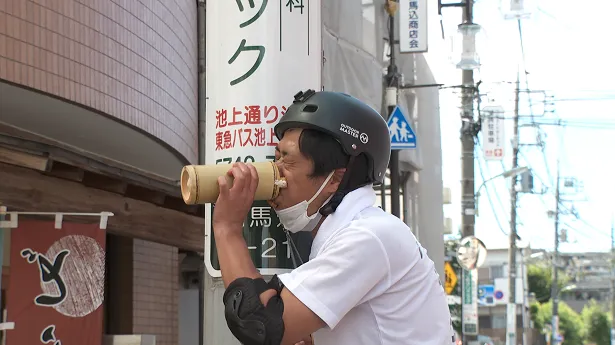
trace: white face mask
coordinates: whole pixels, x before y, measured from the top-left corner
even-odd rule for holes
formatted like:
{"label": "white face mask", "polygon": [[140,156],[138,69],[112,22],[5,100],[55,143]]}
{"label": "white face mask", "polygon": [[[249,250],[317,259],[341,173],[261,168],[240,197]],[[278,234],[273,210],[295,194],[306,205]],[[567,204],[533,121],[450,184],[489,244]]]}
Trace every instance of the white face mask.
{"label": "white face mask", "polygon": [[305,200],[295,205],[282,210],[277,210],[275,211],[280,221],[284,228],[293,233],[296,233],[300,231],[312,231],[316,226],[322,217],[319,211],[309,217],[307,213],[310,203],[314,201],[326,186],[335,172],[331,172],[315,194],[309,201]]}

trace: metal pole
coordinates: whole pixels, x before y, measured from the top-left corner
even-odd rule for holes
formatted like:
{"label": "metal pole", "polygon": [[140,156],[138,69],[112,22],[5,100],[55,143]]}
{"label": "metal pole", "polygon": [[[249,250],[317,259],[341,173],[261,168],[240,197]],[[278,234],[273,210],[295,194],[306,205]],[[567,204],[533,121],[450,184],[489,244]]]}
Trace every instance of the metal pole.
{"label": "metal pole", "polygon": [[[473,70],[462,70],[462,86],[463,84],[462,94],[461,115],[462,119],[461,140],[462,148],[461,157],[462,163],[462,236],[464,237],[474,235],[475,213],[475,192],[474,169],[475,160],[474,151],[475,146],[474,135],[474,120],[473,115],[474,85]],[[466,19],[466,15],[467,11],[464,11],[464,21],[471,21],[471,17]],[[467,6],[472,7],[472,1],[468,1]]]}
{"label": "metal pole", "polygon": [[[392,150],[391,153],[390,163],[389,167],[391,172],[391,214],[400,217],[400,187],[399,164],[399,150]],[[389,112],[390,115],[393,112]]]}
{"label": "metal pole", "polygon": [[[206,4],[205,0],[197,0],[197,14],[198,60],[198,129],[198,160],[199,164],[205,164],[206,160],[206,65]],[[206,344],[205,339],[205,306],[212,303],[205,299],[211,299],[211,294],[205,294],[205,287],[211,285],[212,278],[207,274],[203,256],[203,260],[200,264],[199,269],[199,311],[198,315],[199,321],[198,332],[199,340],[198,345]]]}
{"label": "metal pole", "polygon": [[[517,192],[516,188],[517,174],[511,178],[510,198],[511,197],[509,246],[509,298],[507,312],[507,345],[516,345],[516,333],[517,329],[516,322],[517,313],[516,294],[517,260],[516,261],[517,248],[516,244],[517,236]],[[519,135],[519,72],[517,75],[515,94],[515,104],[513,126],[513,136],[512,140],[513,152],[512,169],[518,168]]]}
{"label": "metal pole", "polygon": [[206,120],[206,36],[206,4],[205,0],[198,0],[197,5],[197,21],[198,53],[198,123],[198,130],[199,134],[198,139],[198,144],[199,164],[205,164]]}
{"label": "metal pole", "polygon": [[[397,97],[399,84],[398,79],[398,69],[396,64],[395,43],[395,18],[396,6],[388,6],[387,10],[389,14],[388,27],[388,37],[390,49],[390,58],[387,70],[386,81],[387,87],[384,92],[393,92],[392,88],[394,87],[395,97],[386,97],[388,110],[388,116],[391,116],[397,104]],[[400,217],[401,208],[400,205],[400,189],[399,154],[399,150],[391,150],[390,161],[389,161],[391,192],[391,214]]]}
{"label": "metal pole", "polygon": [[205,318],[204,316],[205,312],[204,308],[205,304],[205,295],[204,291],[205,287],[205,281],[206,270],[204,260],[204,256],[200,263],[198,272],[199,276],[198,285],[198,296],[199,310],[198,317],[199,321],[198,334],[199,339],[197,345],[204,345],[204,326]]}
{"label": "metal pole", "polygon": [[521,249],[522,265],[521,264],[523,287],[522,314],[522,320],[523,330],[522,337],[523,345],[529,345],[529,340],[528,342],[529,335],[527,331],[526,331],[529,327],[529,318],[528,313],[526,310],[527,299],[528,293],[528,286],[526,266],[526,259],[525,255],[526,253],[525,249]]}
{"label": "metal pole", "polygon": [[[461,211],[461,227],[462,237],[473,236],[475,232],[475,183],[474,176],[475,158],[474,151],[475,147],[474,114],[474,79],[473,70],[462,70],[462,77],[461,119],[462,120],[461,137],[461,157],[462,173],[461,186],[462,190]],[[465,9],[462,13],[462,23],[471,23],[473,14],[473,0],[466,0]],[[463,344],[476,341],[476,336],[466,335],[462,320],[462,340]],[[471,292],[462,290],[462,301],[464,295]]]}
{"label": "metal pole", "polygon": [[558,281],[558,269],[557,265],[559,261],[559,229],[560,197],[560,178],[559,161],[558,164],[558,169],[556,183],[556,192],[555,199],[556,203],[555,216],[554,250],[552,266],[552,285],[551,289],[552,309],[552,322],[551,345],[556,345],[556,338],[559,332],[558,307],[559,300]]}
{"label": "metal pole", "polygon": [[612,219],[611,234],[611,293],[611,314],[612,320],[610,336],[611,341],[611,345],[615,345],[615,285],[615,223]]}
{"label": "metal pole", "polygon": [[[5,308],[2,308],[2,297],[1,293],[2,279],[3,268],[4,248],[4,231],[10,231],[10,229],[4,229],[0,227],[0,322],[3,322],[3,313]],[[7,206],[0,206],[0,222],[4,221],[7,210]],[[6,337],[6,335],[3,336]]]}

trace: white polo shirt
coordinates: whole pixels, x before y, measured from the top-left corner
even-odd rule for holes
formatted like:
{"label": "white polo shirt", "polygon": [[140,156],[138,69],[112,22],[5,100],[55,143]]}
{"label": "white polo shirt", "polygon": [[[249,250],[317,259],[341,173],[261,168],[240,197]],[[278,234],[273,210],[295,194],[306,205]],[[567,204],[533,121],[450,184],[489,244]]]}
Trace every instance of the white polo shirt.
{"label": "white polo shirt", "polygon": [[334,213],[326,218],[314,239],[309,261],[289,273],[278,276],[286,288],[325,322],[327,326],[314,334],[314,345],[450,345],[454,343],[450,315],[445,294],[434,265],[405,223],[396,217],[375,206],[376,195],[371,184],[349,193]]}

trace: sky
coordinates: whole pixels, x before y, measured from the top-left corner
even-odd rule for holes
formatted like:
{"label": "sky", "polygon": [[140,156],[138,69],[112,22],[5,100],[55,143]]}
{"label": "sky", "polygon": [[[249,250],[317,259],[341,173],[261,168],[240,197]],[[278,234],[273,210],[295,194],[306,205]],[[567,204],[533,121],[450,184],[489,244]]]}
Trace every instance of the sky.
{"label": "sky", "polygon": [[[489,101],[506,109],[506,155],[503,161],[485,161],[481,152],[477,150],[476,188],[482,183],[481,169],[486,180],[512,167],[512,119],[514,104],[514,85],[519,68],[521,72],[521,88],[544,92],[552,100],[545,113],[544,94],[532,93],[531,103],[526,94],[521,96],[520,115],[535,114],[534,121],[540,123],[554,123],[558,118],[568,122],[569,126],[541,125],[538,130],[527,126],[520,127],[520,143],[525,144],[537,143],[538,133],[544,142],[544,152],[537,146],[521,146],[519,166],[527,166],[533,171],[535,189],[547,191],[541,195],[519,194],[518,222],[517,231],[522,240],[518,245],[554,250],[554,221],[546,212],[555,209],[554,192],[559,160],[560,177],[575,178],[576,190],[562,188],[564,201],[564,210],[575,210],[579,217],[563,212],[560,217],[561,228],[566,230],[568,242],[560,244],[560,250],[565,252],[608,251],[611,245],[610,234],[615,205],[612,201],[615,187],[612,171],[615,165],[611,149],[615,147],[615,69],[610,61],[615,61],[607,24],[615,10],[615,3],[601,0],[587,0],[581,3],[568,0],[538,0],[527,2],[532,10],[531,18],[522,20],[523,52],[521,46],[517,21],[503,19],[498,1],[478,0],[474,6],[474,22],[482,26],[484,34],[480,43],[481,68],[475,71],[475,81],[481,80],[482,105]],[[459,89],[447,88],[440,91],[444,186],[451,188],[453,204],[444,206],[445,217],[452,217],[455,231],[460,227],[460,142]],[[502,177],[486,183],[479,199],[479,215],[476,219],[476,235],[490,248],[508,248],[508,235],[510,227],[510,181]],[[437,9],[431,5],[430,15],[428,60],[438,81],[448,86],[461,84],[461,74],[448,59],[452,56],[449,39],[461,21],[461,9],[444,7],[442,19],[445,36],[443,41]],[[531,124],[530,116],[520,118],[520,124]]]}

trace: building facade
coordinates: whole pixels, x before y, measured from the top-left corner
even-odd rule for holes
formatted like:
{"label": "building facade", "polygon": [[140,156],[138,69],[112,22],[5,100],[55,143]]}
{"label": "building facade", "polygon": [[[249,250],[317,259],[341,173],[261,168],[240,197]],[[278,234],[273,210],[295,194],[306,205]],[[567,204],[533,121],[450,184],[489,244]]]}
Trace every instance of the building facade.
{"label": "building facade", "polygon": [[[509,265],[509,249],[489,249],[485,263],[478,271],[479,297],[479,330],[480,334],[488,336],[497,344],[506,344],[507,314],[506,308],[509,301],[509,281],[508,277]],[[518,275],[515,290],[517,309],[516,323],[517,327],[517,345],[539,344],[542,339],[539,331],[532,328],[529,308],[530,303],[527,279],[527,262],[532,250],[528,248],[520,248],[517,257],[517,269]]]}
{"label": "building facade", "polygon": [[592,300],[603,306],[605,310],[609,310],[613,296],[612,285],[612,254],[607,252],[583,253],[571,253],[561,253],[559,256],[565,269],[566,277],[568,277],[567,288],[562,293],[561,300],[566,303],[576,312],[581,313],[584,307]]}
{"label": "building facade", "polygon": [[[108,220],[106,246],[106,280],[103,333],[108,334],[156,334],[156,344],[177,345],[178,334],[179,254],[184,251],[202,251],[204,219],[200,208],[186,206],[181,199],[177,182],[182,165],[197,162],[198,150],[197,18],[196,4],[193,0],[161,1],[62,0],[58,1],[0,0],[0,182],[0,203],[10,211],[33,212],[114,212]],[[13,274],[8,256],[13,230],[5,230],[2,290],[6,291]],[[67,216],[63,222],[77,221],[72,218]],[[26,221],[28,216],[20,216],[20,222]]]}

